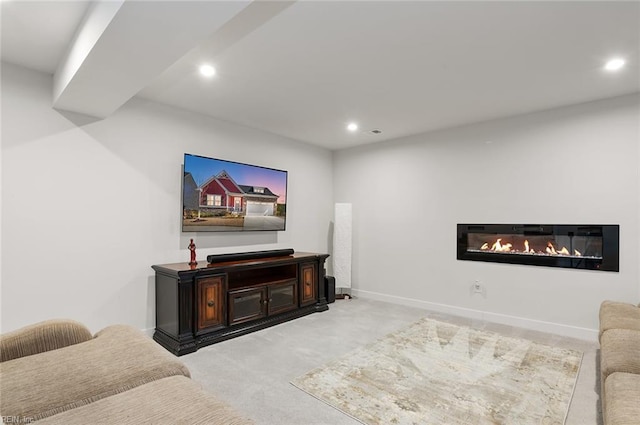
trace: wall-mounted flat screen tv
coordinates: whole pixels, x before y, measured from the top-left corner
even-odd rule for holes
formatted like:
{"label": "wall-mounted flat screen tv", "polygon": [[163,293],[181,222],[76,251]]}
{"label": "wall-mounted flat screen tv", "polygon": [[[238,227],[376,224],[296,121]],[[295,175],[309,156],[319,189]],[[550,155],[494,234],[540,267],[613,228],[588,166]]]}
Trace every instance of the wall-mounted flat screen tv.
{"label": "wall-mounted flat screen tv", "polygon": [[211,232],[248,231],[284,231],[286,222],[287,178],[287,171],[184,153],[183,189],[183,207],[182,232],[206,231]]}

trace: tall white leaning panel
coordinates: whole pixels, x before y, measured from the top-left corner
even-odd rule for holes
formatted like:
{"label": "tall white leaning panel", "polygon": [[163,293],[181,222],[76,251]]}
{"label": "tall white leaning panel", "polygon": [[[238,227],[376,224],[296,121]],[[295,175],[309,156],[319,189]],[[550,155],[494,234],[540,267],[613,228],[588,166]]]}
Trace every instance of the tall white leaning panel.
{"label": "tall white leaning panel", "polygon": [[351,288],[352,241],[352,203],[336,203],[334,213],[333,251],[332,260],[333,258],[333,272],[335,279],[337,288]]}

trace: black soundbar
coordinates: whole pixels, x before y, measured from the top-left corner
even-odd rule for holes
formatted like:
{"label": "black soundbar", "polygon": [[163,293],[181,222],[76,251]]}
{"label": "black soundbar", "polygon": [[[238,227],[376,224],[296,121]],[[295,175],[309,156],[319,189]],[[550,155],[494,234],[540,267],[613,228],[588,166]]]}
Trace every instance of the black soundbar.
{"label": "black soundbar", "polygon": [[246,260],[273,257],[288,256],[294,253],[294,249],[278,249],[280,250],[257,251],[240,253],[220,254],[208,255],[207,260],[209,264],[232,261]]}

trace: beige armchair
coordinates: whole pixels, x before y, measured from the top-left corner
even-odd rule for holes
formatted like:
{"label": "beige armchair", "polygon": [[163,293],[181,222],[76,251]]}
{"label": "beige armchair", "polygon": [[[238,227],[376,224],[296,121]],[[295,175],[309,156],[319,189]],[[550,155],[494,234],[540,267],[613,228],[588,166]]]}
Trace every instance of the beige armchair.
{"label": "beige armchair", "polygon": [[137,329],[126,325],[111,325],[92,336],[84,325],[70,320],[49,320],[0,336],[0,395],[0,409],[3,419],[13,423],[73,424],[148,423],[161,424],[190,423],[217,424],[247,424],[251,422],[236,414],[222,402],[204,391],[190,379],[190,372],[182,362]]}
{"label": "beige armchair", "polygon": [[81,323],[71,320],[49,320],[25,327],[15,331],[0,335],[0,362],[2,362],[61,348],[91,340],[93,337],[90,331]]}
{"label": "beige armchair", "polygon": [[636,425],[640,423],[640,308],[632,304],[610,301],[604,301],[601,305],[599,314],[600,322],[600,357],[601,401],[604,425]]}

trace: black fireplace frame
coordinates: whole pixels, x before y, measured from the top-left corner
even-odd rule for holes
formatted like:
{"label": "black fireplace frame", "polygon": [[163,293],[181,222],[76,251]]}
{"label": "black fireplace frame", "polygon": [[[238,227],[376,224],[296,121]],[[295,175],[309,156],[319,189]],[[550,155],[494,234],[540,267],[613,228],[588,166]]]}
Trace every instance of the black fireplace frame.
{"label": "black fireplace frame", "polygon": [[[539,266],[568,268],[619,272],[619,225],[559,225],[537,224],[457,224],[457,259],[461,260],[491,262]],[[602,258],[587,258],[570,256],[516,255],[508,253],[468,251],[468,235],[472,233],[494,234],[498,235],[507,234],[519,236],[553,236],[557,235],[568,236],[593,236],[602,237]]]}

